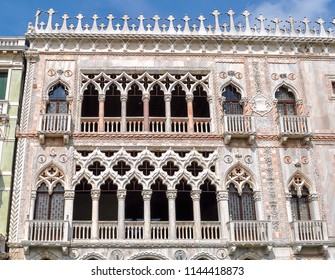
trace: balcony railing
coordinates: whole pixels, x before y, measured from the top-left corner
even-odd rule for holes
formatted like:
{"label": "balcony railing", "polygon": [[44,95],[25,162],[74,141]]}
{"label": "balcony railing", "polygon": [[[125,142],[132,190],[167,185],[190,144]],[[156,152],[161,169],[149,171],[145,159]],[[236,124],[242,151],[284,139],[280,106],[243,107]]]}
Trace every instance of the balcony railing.
{"label": "balcony railing", "polygon": [[323,244],[324,242],[328,241],[327,226],[325,221],[317,220],[312,220],[308,221],[294,221],[291,223],[291,227],[293,232],[293,239],[294,243],[305,245]]}
{"label": "balcony railing", "polygon": [[310,121],[310,117],[306,116],[305,116],[286,115],[288,116],[280,116],[279,119],[279,134],[281,138],[282,143],[286,143],[287,139],[290,138],[301,138],[306,143],[308,142],[312,133]]}
{"label": "balcony railing", "polygon": [[267,221],[231,221],[227,223],[230,236],[230,242],[236,245],[269,245],[272,240],[271,222]]}
{"label": "balcony railing", "polygon": [[50,243],[57,242],[57,243],[62,242],[68,242],[68,234],[69,226],[67,221],[55,221],[39,220],[34,221],[27,221],[26,227],[27,233],[26,240],[33,242],[46,242]]}
{"label": "balcony railing", "polygon": [[256,133],[254,117],[253,116],[235,115],[225,115],[224,118],[224,138],[225,144],[229,144],[231,140],[231,138],[247,138],[249,144],[252,144],[254,140],[254,137]]}
{"label": "balcony railing", "polygon": [[40,141],[44,143],[44,137],[46,136],[59,137],[63,137],[65,142],[67,143],[69,139],[69,136],[71,132],[71,115],[67,114],[43,114],[45,115],[40,115],[40,119],[38,133],[40,137]]}

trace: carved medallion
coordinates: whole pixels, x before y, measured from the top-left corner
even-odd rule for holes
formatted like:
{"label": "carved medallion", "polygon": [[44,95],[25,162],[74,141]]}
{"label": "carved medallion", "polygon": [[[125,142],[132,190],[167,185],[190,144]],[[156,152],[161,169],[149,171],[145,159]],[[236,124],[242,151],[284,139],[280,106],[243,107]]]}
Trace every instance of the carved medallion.
{"label": "carved medallion", "polygon": [[65,163],[68,159],[67,155],[63,154],[61,156],[60,154],[59,160],[60,162]]}
{"label": "carved medallion", "polygon": [[271,102],[267,99],[267,97],[261,94],[260,94],[253,97],[250,102],[251,102],[251,110],[256,113],[262,116],[263,116],[268,113],[272,110]]}
{"label": "carved medallion", "polygon": [[241,75],[243,74],[239,72],[236,72],[234,76],[236,77],[234,78],[240,79],[244,76]]}
{"label": "carved medallion", "polygon": [[111,252],[110,259],[115,260],[123,260],[124,257],[122,251],[118,249],[117,249],[115,250],[114,250]]}
{"label": "carved medallion", "polygon": [[277,73],[273,73],[271,76],[272,79],[274,80],[278,80],[279,79],[279,75]]}
{"label": "carved medallion", "polygon": [[284,159],[284,163],[289,164],[293,161],[292,160],[290,156],[285,156]]}
{"label": "carved medallion", "polygon": [[228,76],[226,72],[220,72],[219,77],[220,75],[221,80],[222,79],[228,78],[226,77]]}
{"label": "carved medallion", "polygon": [[178,260],[185,260],[186,258],[186,253],[182,250],[177,250],[174,255],[175,259]]}
{"label": "carved medallion", "polygon": [[46,161],[46,157],[43,155],[39,155],[37,159],[38,163],[44,163]]}
{"label": "carved medallion", "polygon": [[67,70],[64,72],[64,76],[67,77],[71,77],[73,74],[71,70]]}
{"label": "carved medallion", "polygon": [[218,259],[223,259],[227,258],[228,254],[228,250],[226,249],[221,249],[217,251],[217,255]]}
{"label": "carved medallion", "polygon": [[51,69],[47,72],[48,76],[52,77],[56,75],[56,71],[53,69]]}
{"label": "carved medallion", "polygon": [[301,163],[305,164],[309,163],[309,160],[307,156],[302,156],[300,160],[301,160]]}
{"label": "carved medallion", "polygon": [[224,162],[228,164],[231,164],[233,162],[233,158],[229,155],[225,155],[227,156],[224,156]]}
{"label": "carved medallion", "polygon": [[253,163],[253,159],[252,156],[248,155],[246,157],[245,155],[244,161],[248,164],[249,164]]}
{"label": "carved medallion", "polygon": [[293,80],[297,79],[296,78],[296,75],[294,73],[290,73],[289,75],[288,73],[288,79]]}

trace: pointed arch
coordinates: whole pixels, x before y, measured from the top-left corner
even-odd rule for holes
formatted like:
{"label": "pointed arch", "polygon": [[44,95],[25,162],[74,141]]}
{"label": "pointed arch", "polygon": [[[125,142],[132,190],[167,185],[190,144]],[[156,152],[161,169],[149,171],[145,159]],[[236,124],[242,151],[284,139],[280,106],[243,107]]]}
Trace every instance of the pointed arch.
{"label": "pointed arch", "polygon": [[[239,192],[243,191],[242,190],[242,186],[243,182],[245,183],[249,183],[252,189],[255,191],[257,190],[257,187],[254,182],[255,182],[255,177],[253,172],[246,166],[240,162],[237,162],[232,166],[228,169],[224,175],[225,181],[225,187],[228,188],[230,183],[233,183],[237,187]],[[241,182],[236,182],[234,183],[234,179],[235,177],[244,180]],[[241,169],[241,173],[236,173],[236,168],[240,168]],[[243,177],[243,173],[247,173],[248,177]],[[228,176],[233,172],[235,172],[234,176]]]}
{"label": "pointed arch", "polygon": [[313,193],[314,191],[311,182],[310,178],[302,172],[300,171],[302,170],[297,170],[288,178],[286,186],[288,191],[292,185],[296,190],[299,194],[303,185],[304,186],[308,189],[309,193]]}
{"label": "pointed arch", "polygon": [[40,168],[37,176],[35,177],[35,181],[34,188],[36,189],[43,183],[45,184],[49,192],[50,193],[51,193],[53,188],[58,184],[61,184],[65,189],[66,183],[66,177],[61,167],[59,167],[56,163],[52,162],[50,162],[50,163]]}
{"label": "pointed arch", "polygon": [[48,87],[47,94],[46,114],[67,114],[68,112],[68,103],[67,99],[69,95],[69,88],[68,84],[63,81],[59,78],[51,83]]}
{"label": "pointed arch", "polygon": [[283,82],[275,88],[274,96],[277,101],[277,110],[279,115],[296,115],[297,113],[296,103],[298,99],[297,96],[298,96],[296,91],[292,86],[287,84]]}
{"label": "pointed arch", "polygon": [[99,115],[99,95],[101,91],[100,87],[95,81],[91,80],[90,79],[82,88],[82,98],[83,96],[81,107],[81,116],[84,117],[98,117]]}
{"label": "pointed arch", "polygon": [[221,93],[223,100],[222,104],[223,108],[223,112],[228,115],[235,114],[243,114],[243,106],[241,103],[244,93],[240,87],[235,85],[235,84],[231,82],[226,84],[226,85],[222,87]]}

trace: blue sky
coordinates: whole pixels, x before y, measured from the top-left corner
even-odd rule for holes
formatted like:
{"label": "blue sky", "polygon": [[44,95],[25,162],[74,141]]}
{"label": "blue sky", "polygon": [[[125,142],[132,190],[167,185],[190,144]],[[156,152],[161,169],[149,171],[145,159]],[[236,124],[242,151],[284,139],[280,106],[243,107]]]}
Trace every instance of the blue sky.
{"label": "blue sky", "polygon": [[[77,24],[75,17],[80,11],[85,17],[83,22],[91,25],[91,18],[95,12],[99,15],[101,22],[107,23],[106,16],[111,12],[116,18],[113,23],[123,23],[121,17],[126,13],[136,23],[138,22],[137,18],[141,13],[148,19],[144,24],[151,23],[151,19],[156,13],[162,18],[161,25],[171,13],[177,19],[175,25],[187,14],[191,18],[190,25],[199,23],[197,19],[201,14],[207,19],[204,25],[213,24],[213,17],[211,14],[215,8],[221,12],[220,23],[228,22],[230,18],[225,14],[230,8],[236,12],[236,17],[235,24],[244,19],[241,15],[245,8],[252,14],[251,20],[262,14],[267,18],[267,25],[276,16],[284,22],[290,15],[295,17],[297,27],[306,15],[311,22],[310,27],[314,26],[316,21],[320,16],[327,22],[325,26],[335,28],[330,22],[335,18],[335,0],[275,0],[265,1],[261,0],[251,1],[200,0],[180,0],[176,1],[170,0],[79,0],[12,0],[13,1],[3,0],[0,11],[0,36],[23,36],[27,29],[28,23],[35,21],[34,17],[37,9],[45,11],[52,7],[56,12],[53,23],[62,23],[61,16],[66,12],[70,17],[69,23]],[[47,22],[47,13],[42,13],[41,20]]]}

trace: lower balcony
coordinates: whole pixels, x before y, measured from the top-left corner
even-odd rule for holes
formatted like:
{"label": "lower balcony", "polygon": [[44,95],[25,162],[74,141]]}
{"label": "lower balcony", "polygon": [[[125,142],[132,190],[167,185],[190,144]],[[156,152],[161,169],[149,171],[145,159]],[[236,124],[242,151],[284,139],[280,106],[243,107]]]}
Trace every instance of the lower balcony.
{"label": "lower balcony", "polygon": [[254,144],[256,132],[255,125],[254,117],[252,116],[236,115],[225,115],[224,118],[224,142],[227,146],[229,144],[232,138],[243,138],[247,139],[249,145]]}
{"label": "lower balcony", "polygon": [[291,226],[293,237],[293,248],[295,253],[299,253],[303,247],[311,247],[320,248],[326,250],[329,242],[327,230],[327,225],[325,221],[319,220],[308,220],[304,221],[300,220],[291,222]]}
{"label": "lower balcony", "polygon": [[270,221],[231,221],[227,223],[229,234],[229,239],[230,251],[234,252],[237,246],[243,247],[264,246],[268,252],[272,250],[272,230]]}
{"label": "lower balcony", "polygon": [[312,133],[310,121],[310,117],[306,116],[285,115],[287,116],[280,116],[279,119],[279,134],[280,140],[282,144],[286,144],[288,139],[302,139],[302,140],[304,144],[308,144],[310,140]]}
{"label": "lower balcony", "polygon": [[71,115],[67,114],[43,114],[45,115],[40,115],[40,119],[38,131],[39,139],[42,145],[45,141],[45,137],[63,137],[64,143],[66,144],[68,143],[71,132]]}
{"label": "lower balcony", "polygon": [[70,243],[69,240],[69,223],[66,221],[59,221],[38,220],[34,221],[26,221],[26,237],[24,242],[23,242],[26,254],[31,246],[37,246],[62,247],[64,254],[67,254],[68,247]]}

